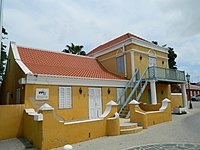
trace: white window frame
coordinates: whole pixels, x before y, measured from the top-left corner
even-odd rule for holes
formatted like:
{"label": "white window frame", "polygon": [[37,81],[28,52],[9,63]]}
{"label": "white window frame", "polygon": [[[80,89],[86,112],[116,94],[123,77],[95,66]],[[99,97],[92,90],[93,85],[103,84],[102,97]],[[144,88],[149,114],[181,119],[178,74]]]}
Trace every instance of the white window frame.
{"label": "white window frame", "polygon": [[72,107],[72,87],[66,86],[61,86],[60,88],[59,86],[58,93],[58,108],[61,109],[71,109]]}

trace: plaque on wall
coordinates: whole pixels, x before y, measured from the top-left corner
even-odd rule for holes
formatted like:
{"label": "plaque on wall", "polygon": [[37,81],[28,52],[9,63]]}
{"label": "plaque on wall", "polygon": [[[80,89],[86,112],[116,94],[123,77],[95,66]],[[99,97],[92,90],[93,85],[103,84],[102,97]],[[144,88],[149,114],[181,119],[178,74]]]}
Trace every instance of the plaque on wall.
{"label": "plaque on wall", "polygon": [[36,100],[48,100],[49,98],[49,89],[47,88],[36,88]]}

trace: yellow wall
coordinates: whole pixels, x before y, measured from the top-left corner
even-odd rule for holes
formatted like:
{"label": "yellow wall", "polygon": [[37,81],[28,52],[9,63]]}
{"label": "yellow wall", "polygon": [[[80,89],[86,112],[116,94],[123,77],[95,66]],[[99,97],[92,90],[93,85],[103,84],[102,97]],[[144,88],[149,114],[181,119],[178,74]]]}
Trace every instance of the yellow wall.
{"label": "yellow wall", "polygon": [[[109,121],[108,118],[114,116],[117,110],[117,106],[112,106],[111,110],[107,116],[106,115],[104,119],[94,120],[87,120],[83,122],[69,122],[65,124],[56,120],[54,116],[54,115],[53,111],[41,111],[44,117],[43,124],[43,135],[42,148],[46,150],[47,149],[63,146],[67,144],[71,144],[83,141],[88,140],[107,135],[119,135],[119,131],[112,131],[111,129],[119,129],[119,118],[113,119],[113,121]],[[113,126],[113,128],[108,127]]]}
{"label": "yellow wall", "polygon": [[171,102],[168,102],[167,107],[163,110],[165,111],[143,111],[139,106],[134,104],[130,104],[130,121],[132,122],[136,122],[140,124],[142,124],[143,128],[145,129],[149,126],[157,124],[164,122],[171,121],[172,119],[171,110],[172,112],[171,107]]}
{"label": "yellow wall", "polygon": [[23,121],[23,136],[27,139],[32,143],[33,143],[36,148],[40,148],[42,147],[43,135],[43,130],[42,126],[43,122],[41,121],[34,121],[34,116],[32,115],[28,115],[28,114],[24,112]]}
{"label": "yellow wall", "polygon": [[[168,55],[169,54],[154,50],[140,46],[139,46],[135,44],[130,44],[126,46],[125,47],[125,51],[136,50],[141,51],[139,52],[135,51],[134,53],[134,57],[135,69],[140,69],[140,75],[142,75],[145,70],[148,66],[148,57],[149,55],[157,57],[156,58],[156,63],[158,67],[167,68],[168,68],[168,59],[167,61]],[[116,58],[117,57],[122,54],[122,46],[121,48],[100,56],[98,57],[97,58],[106,69],[115,74],[120,75],[124,78],[124,74],[121,74],[117,73],[117,69]],[[129,80],[132,76],[131,67],[131,61],[130,52],[128,52],[124,55],[126,55],[126,59],[127,69],[128,78]],[[167,59],[159,58],[162,57],[166,58]],[[142,57],[142,59],[139,58]]]}
{"label": "yellow wall", "polygon": [[171,97],[172,111],[175,107],[176,108],[180,106],[183,107],[182,98],[182,93],[171,93]]}
{"label": "yellow wall", "polygon": [[[6,75],[4,81],[3,81],[0,93],[1,98],[0,103],[1,104],[6,104],[7,94],[9,92],[11,92],[12,96],[10,97],[9,104],[15,104],[16,102],[16,92],[17,88],[20,88],[21,90],[21,100],[25,99],[24,98],[23,85],[18,84],[18,80],[21,78],[25,77],[25,75],[21,69],[15,61],[14,58],[13,54],[11,49],[10,49],[8,57],[8,60],[6,70]],[[24,102],[22,101],[19,103],[23,104]]]}
{"label": "yellow wall", "polygon": [[[72,89],[72,108],[70,109],[58,109],[58,90],[59,86],[55,85],[26,85],[26,89],[25,87],[26,93],[26,103],[25,103],[27,108],[33,108],[36,110],[37,110],[45,103],[47,103],[54,107],[57,114],[59,116],[63,117],[63,119],[67,121],[74,120],[83,120],[88,119],[89,114],[88,113],[88,87],[81,87],[82,89],[82,94],[79,93],[80,86],[73,86]],[[111,100],[116,101],[116,88],[110,88],[110,94],[108,94],[108,87],[102,87],[102,112],[104,111],[107,103]],[[35,94],[36,88],[49,88],[49,100],[36,100],[35,98]]]}
{"label": "yellow wall", "polygon": [[157,98],[157,102],[160,103],[161,103],[163,99],[167,98],[171,100],[171,91],[170,84],[165,84],[157,83],[156,86]]}
{"label": "yellow wall", "polygon": [[0,105],[0,140],[11,138],[13,138],[18,137],[23,135],[23,117],[24,107],[26,107],[22,104],[18,105]]}

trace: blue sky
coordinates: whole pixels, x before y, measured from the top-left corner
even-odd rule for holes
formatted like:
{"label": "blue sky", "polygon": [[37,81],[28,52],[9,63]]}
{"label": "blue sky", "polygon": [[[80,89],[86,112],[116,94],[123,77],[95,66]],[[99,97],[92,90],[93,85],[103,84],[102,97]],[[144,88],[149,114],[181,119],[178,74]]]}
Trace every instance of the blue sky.
{"label": "blue sky", "polygon": [[167,44],[168,47],[173,47],[178,55],[177,62],[177,66],[180,70],[184,70],[191,75],[191,81],[196,82],[200,81],[200,8],[199,10],[200,0],[85,0],[33,0],[29,1],[25,0],[4,0],[3,24],[9,33],[7,43],[10,41],[15,41],[19,45],[56,51],[62,51],[65,47],[65,45],[72,43],[83,45],[86,52],[88,52],[99,45],[126,33],[129,32],[150,41],[158,41],[159,45]]}

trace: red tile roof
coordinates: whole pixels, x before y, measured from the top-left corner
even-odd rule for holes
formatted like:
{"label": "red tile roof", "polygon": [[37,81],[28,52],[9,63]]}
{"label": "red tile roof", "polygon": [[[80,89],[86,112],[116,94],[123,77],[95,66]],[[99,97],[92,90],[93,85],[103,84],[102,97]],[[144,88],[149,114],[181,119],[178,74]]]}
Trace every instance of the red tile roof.
{"label": "red tile roof", "polygon": [[[197,89],[200,90],[200,86],[196,85],[194,85],[190,84],[190,89]],[[189,89],[188,86],[188,84],[186,84],[186,89]]]}
{"label": "red tile roof", "polygon": [[119,37],[108,42],[104,44],[99,46],[93,50],[88,53],[87,55],[90,56],[90,55],[103,50],[107,48],[120,42],[130,38],[135,38],[149,43],[150,42],[146,40],[141,38],[129,33],[128,33],[126,34],[125,34]]}
{"label": "red tile roof", "polygon": [[43,74],[48,75],[67,76],[80,77],[93,78],[114,79],[120,80],[118,79],[124,79],[107,71],[96,59],[83,56],[79,56],[70,54],[55,52],[46,51],[35,49],[17,46],[20,57],[22,61],[33,74]]}

